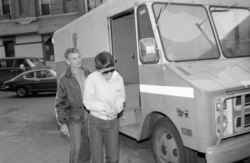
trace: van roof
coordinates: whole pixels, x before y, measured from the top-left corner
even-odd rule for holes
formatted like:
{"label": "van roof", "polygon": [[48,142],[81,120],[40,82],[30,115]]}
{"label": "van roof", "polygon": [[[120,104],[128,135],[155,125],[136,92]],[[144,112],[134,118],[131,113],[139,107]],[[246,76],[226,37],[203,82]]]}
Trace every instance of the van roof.
{"label": "van roof", "polygon": [[[136,6],[142,4],[154,2],[161,2],[177,4],[198,4],[220,6],[250,7],[250,0],[109,0],[96,8],[76,19],[70,23],[55,31],[53,35],[55,56],[55,62],[64,61],[65,59],[63,55],[67,47],[77,46],[82,53],[84,53],[83,58],[92,58],[97,54],[102,51],[111,51],[109,36],[110,36],[107,26],[108,25],[107,18],[113,17],[114,15],[123,13],[124,11],[128,11],[132,9]],[[77,44],[73,45],[72,37],[75,32],[77,35]]]}

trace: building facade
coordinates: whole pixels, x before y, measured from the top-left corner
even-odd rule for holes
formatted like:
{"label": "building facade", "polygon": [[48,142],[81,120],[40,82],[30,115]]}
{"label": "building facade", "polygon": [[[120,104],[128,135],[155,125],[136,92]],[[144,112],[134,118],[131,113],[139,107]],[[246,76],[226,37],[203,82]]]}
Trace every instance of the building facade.
{"label": "building facade", "polygon": [[47,65],[53,64],[54,60],[54,52],[52,40],[52,36],[54,31],[67,24],[89,11],[105,2],[105,0],[0,0],[0,58],[5,57],[25,57],[29,56],[38,57],[44,59]]}

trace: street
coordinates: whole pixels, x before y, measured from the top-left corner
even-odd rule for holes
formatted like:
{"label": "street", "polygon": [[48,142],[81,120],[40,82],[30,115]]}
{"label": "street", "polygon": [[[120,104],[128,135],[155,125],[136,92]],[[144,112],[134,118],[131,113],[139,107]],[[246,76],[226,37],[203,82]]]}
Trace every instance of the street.
{"label": "street", "polygon": [[[0,92],[0,163],[67,163],[69,156],[69,143],[68,138],[60,134],[56,120],[55,121],[54,106],[55,94],[41,94],[33,95],[23,98],[18,98],[15,93],[5,92]],[[149,141],[138,143],[134,140],[120,134],[120,163],[154,163]]]}
{"label": "street", "polygon": [[[69,156],[69,143],[68,138],[60,133],[55,117],[54,107],[55,93],[50,94],[46,93],[33,95],[23,98],[18,98],[15,93],[5,92],[0,92],[0,163],[67,163]],[[119,163],[155,163],[152,154],[150,147],[150,141],[140,142],[140,143],[124,135],[120,134],[120,158]],[[200,159],[199,163],[204,163],[204,159]],[[248,163],[249,161],[236,162],[239,163]]]}

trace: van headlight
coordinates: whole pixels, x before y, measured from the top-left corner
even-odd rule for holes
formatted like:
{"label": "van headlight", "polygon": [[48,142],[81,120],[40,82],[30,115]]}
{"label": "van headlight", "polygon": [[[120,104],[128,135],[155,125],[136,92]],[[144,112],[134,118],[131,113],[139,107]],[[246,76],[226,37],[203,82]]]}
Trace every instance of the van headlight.
{"label": "van headlight", "polygon": [[222,129],[223,133],[226,129],[228,125],[228,120],[226,116],[224,115],[223,114],[222,121],[221,123],[221,118],[219,115],[217,118],[217,132],[221,133],[220,132],[222,127]]}
{"label": "van headlight", "polygon": [[222,136],[224,138],[231,136],[233,133],[233,126],[232,109],[233,111],[232,103],[232,99],[230,98],[224,97],[226,98],[222,98],[215,100],[215,106],[214,104],[215,110],[215,115],[216,133],[217,137],[221,137]]}

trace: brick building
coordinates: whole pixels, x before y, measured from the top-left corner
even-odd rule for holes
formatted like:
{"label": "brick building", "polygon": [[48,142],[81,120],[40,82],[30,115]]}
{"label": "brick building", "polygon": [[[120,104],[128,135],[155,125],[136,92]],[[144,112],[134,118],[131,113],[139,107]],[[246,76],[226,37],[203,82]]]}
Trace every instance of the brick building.
{"label": "brick building", "polygon": [[0,0],[0,57],[15,57],[32,56],[42,58],[46,61],[47,64],[53,63],[54,59],[54,53],[52,41],[52,36],[54,31],[63,26],[69,23],[85,13],[96,7],[104,2],[106,0]]}

